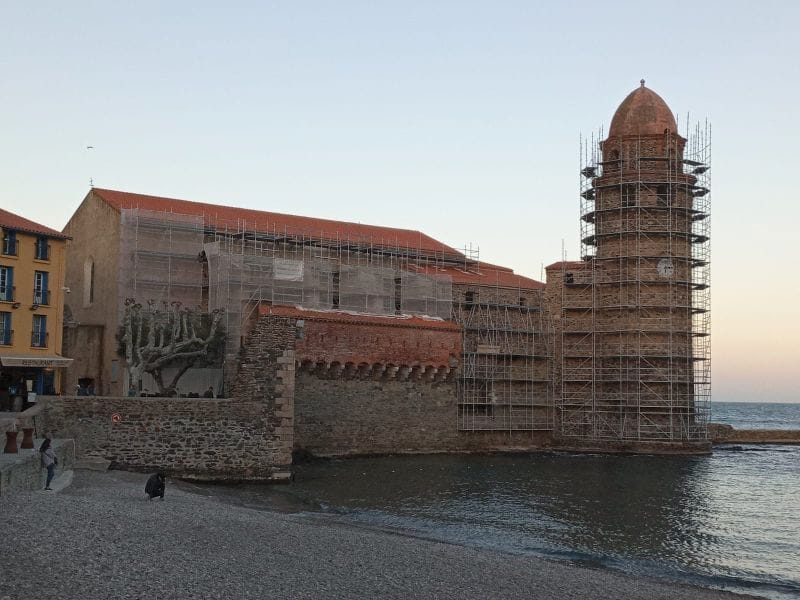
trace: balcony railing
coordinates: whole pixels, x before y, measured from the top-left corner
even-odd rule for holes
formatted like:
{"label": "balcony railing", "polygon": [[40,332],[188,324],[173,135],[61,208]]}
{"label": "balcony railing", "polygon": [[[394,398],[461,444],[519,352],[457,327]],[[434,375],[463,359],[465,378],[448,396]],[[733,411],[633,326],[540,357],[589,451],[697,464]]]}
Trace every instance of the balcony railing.
{"label": "balcony railing", "polygon": [[37,305],[49,306],[50,302],[50,290],[34,289],[33,294],[33,303]]}
{"label": "balcony railing", "polygon": [[44,348],[48,348],[48,342],[49,334],[45,332],[33,331],[31,335],[31,347]]}
{"label": "balcony railing", "polygon": [[13,330],[7,329],[0,329],[0,346],[11,346],[13,343]]}
{"label": "balcony railing", "polygon": [[15,301],[15,286],[0,286],[0,301],[13,302]]}

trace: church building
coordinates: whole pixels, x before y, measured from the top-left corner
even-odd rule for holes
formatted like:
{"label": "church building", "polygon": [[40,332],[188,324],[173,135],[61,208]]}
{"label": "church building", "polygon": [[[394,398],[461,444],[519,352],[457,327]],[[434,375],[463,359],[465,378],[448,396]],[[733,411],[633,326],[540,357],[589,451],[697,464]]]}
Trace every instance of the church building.
{"label": "church building", "polygon": [[[698,127],[684,138],[666,102],[642,83],[618,107],[605,138],[582,149],[580,202],[581,261],[551,263],[545,284],[483,261],[468,251],[459,251],[419,231],[328,220],[96,188],[91,189],[63,231],[69,237],[65,285],[73,291],[66,306],[64,354],[74,359],[65,376],[67,387],[90,383],[98,394],[121,397],[165,395],[195,397],[210,389],[215,397],[255,397],[265,391],[253,374],[264,351],[282,357],[281,401],[274,404],[276,430],[289,450],[325,456],[384,453],[556,449],[661,452],[708,452],[709,348],[709,162],[707,129]],[[214,316],[226,338],[218,358],[182,372],[145,372],[119,348],[132,307]]]}

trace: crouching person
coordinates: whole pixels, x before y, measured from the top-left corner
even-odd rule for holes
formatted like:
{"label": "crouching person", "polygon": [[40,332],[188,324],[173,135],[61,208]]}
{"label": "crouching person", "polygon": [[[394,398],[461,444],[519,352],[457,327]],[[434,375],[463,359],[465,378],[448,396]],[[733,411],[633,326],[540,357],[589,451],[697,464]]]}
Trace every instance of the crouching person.
{"label": "crouching person", "polygon": [[151,475],[146,484],[145,488],[145,492],[148,496],[151,502],[155,497],[159,497],[162,501],[164,500],[165,484],[165,475],[161,472]]}

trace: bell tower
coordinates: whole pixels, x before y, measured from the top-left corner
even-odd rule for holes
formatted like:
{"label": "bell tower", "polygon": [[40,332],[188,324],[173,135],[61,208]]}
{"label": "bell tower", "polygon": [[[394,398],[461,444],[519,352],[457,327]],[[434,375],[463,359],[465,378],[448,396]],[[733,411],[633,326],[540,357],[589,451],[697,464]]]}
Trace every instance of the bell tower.
{"label": "bell tower", "polygon": [[[697,128],[687,139],[678,134],[676,120],[664,100],[642,83],[624,99],[614,115],[606,139],[593,144],[582,168],[581,210],[583,271],[591,289],[580,320],[587,334],[581,372],[582,384],[570,380],[570,357],[563,355],[561,434],[596,440],[690,442],[706,440],[709,391],[708,323],[709,245],[708,129]],[[562,308],[564,349],[576,347],[570,340],[570,323],[577,322],[569,308]]]}

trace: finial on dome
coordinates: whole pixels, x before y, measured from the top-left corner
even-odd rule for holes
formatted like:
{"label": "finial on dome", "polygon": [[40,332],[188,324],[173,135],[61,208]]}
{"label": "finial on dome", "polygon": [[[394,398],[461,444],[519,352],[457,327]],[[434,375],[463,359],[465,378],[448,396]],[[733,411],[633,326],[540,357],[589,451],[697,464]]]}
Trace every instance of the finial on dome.
{"label": "finial on dome", "polygon": [[645,87],[645,80],[643,79],[640,80],[641,87]]}

